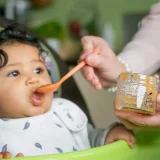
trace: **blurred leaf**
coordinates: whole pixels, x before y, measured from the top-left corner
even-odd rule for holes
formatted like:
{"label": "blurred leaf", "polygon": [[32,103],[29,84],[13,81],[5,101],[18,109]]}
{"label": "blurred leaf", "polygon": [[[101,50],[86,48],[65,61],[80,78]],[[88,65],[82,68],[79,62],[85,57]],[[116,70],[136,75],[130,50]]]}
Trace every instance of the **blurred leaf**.
{"label": "blurred leaf", "polygon": [[58,23],[60,22],[55,21],[52,21],[48,22],[39,26],[34,27],[30,28],[37,33],[37,34],[43,38],[54,38],[63,39],[66,35],[66,31],[62,24]]}

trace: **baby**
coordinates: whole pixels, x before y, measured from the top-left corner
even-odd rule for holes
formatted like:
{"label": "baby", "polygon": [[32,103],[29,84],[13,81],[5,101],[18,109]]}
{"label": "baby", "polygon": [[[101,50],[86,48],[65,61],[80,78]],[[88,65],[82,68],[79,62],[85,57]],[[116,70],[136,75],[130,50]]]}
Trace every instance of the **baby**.
{"label": "baby", "polygon": [[107,129],[102,129],[94,128],[89,124],[86,116],[78,106],[69,100],[60,98],[54,98],[53,93],[48,93],[44,94],[35,92],[39,86],[51,83],[51,79],[42,56],[45,51],[40,44],[39,40],[27,34],[23,30],[19,29],[15,24],[10,26],[9,26],[0,32],[0,82],[1,86],[0,93],[0,130],[1,128],[0,137],[0,158],[8,158],[22,156],[30,156],[61,153],[65,152],[69,152],[87,149],[99,146],[116,141],[123,138],[132,148],[135,144],[135,137],[133,133],[122,125],[118,123],[111,124]]}

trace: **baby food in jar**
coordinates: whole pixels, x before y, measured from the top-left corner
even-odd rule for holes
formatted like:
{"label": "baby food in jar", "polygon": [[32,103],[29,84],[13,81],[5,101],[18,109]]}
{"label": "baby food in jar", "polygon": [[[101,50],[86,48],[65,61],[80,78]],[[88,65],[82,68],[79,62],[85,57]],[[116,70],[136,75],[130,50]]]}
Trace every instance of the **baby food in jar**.
{"label": "baby food in jar", "polygon": [[117,83],[116,102],[116,109],[125,110],[130,110],[142,113],[149,114],[153,114],[155,113],[156,105],[156,97],[158,92],[159,84],[159,79],[156,78],[152,76],[135,73],[131,73],[125,72],[126,73],[121,73],[118,79]]}

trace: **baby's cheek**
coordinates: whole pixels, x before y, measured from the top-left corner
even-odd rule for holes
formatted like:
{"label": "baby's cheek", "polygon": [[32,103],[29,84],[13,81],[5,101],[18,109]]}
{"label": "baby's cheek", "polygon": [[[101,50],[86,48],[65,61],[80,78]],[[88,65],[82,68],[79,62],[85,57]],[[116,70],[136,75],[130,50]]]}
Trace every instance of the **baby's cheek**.
{"label": "baby's cheek", "polygon": [[45,103],[47,109],[50,109],[52,102],[54,98],[54,94],[52,93],[46,93],[48,94],[46,98]]}
{"label": "baby's cheek", "polygon": [[51,77],[48,72],[47,70],[43,76],[44,77],[44,81],[48,84],[48,83],[52,83]]}

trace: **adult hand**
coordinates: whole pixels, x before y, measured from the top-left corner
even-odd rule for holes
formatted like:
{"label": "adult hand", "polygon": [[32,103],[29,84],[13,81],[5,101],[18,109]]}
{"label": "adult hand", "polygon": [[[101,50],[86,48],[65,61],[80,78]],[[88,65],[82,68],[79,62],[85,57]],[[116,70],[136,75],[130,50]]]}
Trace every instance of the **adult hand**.
{"label": "adult hand", "polygon": [[152,115],[147,115],[134,112],[131,111],[127,111],[115,110],[115,114],[125,126],[129,129],[142,129],[150,127],[154,128],[155,127],[160,127],[160,94],[158,94],[157,97],[157,103],[156,110],[156,114]]}
{"label": "adult hand", "polygon": [[[120,73],[125,71],[125,69],[123,65],[119,62],[115,54],[109,46],[106,41],[101,38],[92,36],[84,36],[81,40],[82,45],[83,49],[83,53],[80,58],[80,61],[85,60],[85,62],[89,65],[84,66],[82,70],[82,73],[83,75],[90,83],[95,89],[100,89],[103,87],[109,87],[113,85],[116,81]],[[100,49],[100,55],[94,54],[92,54],[95,49]]]}

